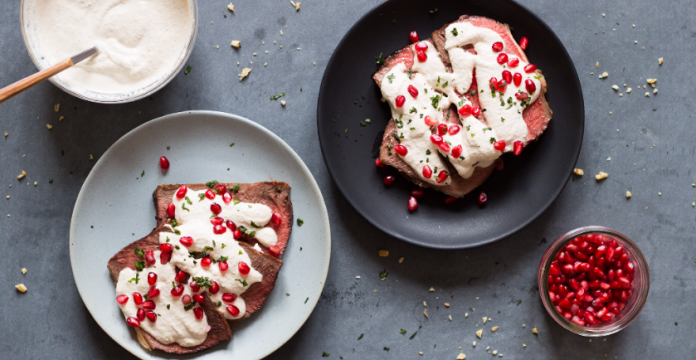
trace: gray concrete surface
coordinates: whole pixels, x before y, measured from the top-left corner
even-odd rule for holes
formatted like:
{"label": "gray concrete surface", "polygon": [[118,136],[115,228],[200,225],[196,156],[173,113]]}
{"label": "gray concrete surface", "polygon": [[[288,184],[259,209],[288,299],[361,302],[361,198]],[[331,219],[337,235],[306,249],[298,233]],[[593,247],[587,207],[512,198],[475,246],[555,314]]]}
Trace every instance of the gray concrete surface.
{"label": "gray concrete surface", "polygon": [[[132,128],[161,115],[195,108],[235,113],[254,120],[281,136],[304,159],[323,191],[332,220],[333,254],[324,294],[306,325],[271,359],[320,359],[325,350],[331,359],[401,359],[408,358],[453,359],[462,351],[471,359],[489,358],[486,347],[504,354],[504,359],[696,359],[694,300],[696,293],[695,232],[696,170],[692,63],[696,50],[696,7],[694,1],[603,0],[581,1],[521,0],[556,32],[572,56],[582,81],[587,117],[584,142],[578,163],[586,175],[569,183],[562,194],[542,216],[518,234],[491,245],[464,251],[434,251],[401,243],[367,224],[348,204],[334,186],[324,165],[316,136],[316,101],[324,68],[338,41],[354,22],[380,1],[304,0],[300,12],[293,11],[289,1],[236,1],[236,14],[225,18],[227,1],[200,1],[200,28],[188,75],[181,74],[152,98],[125,105],[107,106],[79,101],[46,82],[0,106],[0,136],[0,172],[0,305],[0,359],[125,359],[131,356],[102,331],[86,310],[74,285],[68,253],[69,220],[77,194],[94,161],[113,143]],[[541,255],[551,240],[570,229],[589,224],[606,225],[628,234],[640,245],[651,265],[652,286],[648,303],[640,317],[623,332],[589,342],[560,328],[545,312],[537,295],[535,272]],[[19,1],[3,1],[0,8],[0,85],[5,85],[36,71],[24,48],[19,27]],[[236,79],[242,63],[254,60],[252,75],[242,84]],[[657,78],[658,96],[642,88],[648,78]],[[481,340],[474,337],[483,316],[491,317]],[[268,100],[268,96],[285,91],[286,108]],[[13,285],[23,282],[31,289],[25,294],[16,293]],[[228,45],[232,39],[242,40],[243,48],[234,52]],[[592,177],[601,170],[609,173],[609,178],[599,183]],[[377,251],[382,248],[391,250],[388,258],[378,258]],[[385,268],[390,276],[383,282],[377,274]],[[25,169],[29,176],[19,182],[16,176]],[[597,74],[607,71],[610,78],[600,81]],[[423,301],[427,301],[429,318],[423,316]],[[60,114],[52,111],[55,103],[61,103]],[[610,88],[619,84],[622,98]],[[634,196],[628,201],[624,195],[628,189]],[[627,95],[623,83],[634,89]],[[489,327],[501,326],[494,334]]]}

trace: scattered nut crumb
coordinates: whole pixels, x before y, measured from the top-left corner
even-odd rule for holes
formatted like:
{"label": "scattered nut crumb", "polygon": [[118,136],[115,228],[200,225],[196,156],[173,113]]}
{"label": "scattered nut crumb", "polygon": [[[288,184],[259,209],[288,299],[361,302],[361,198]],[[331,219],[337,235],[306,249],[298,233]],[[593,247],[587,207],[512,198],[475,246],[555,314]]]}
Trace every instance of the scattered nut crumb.
{"label": "scattered nut crumb", "polygon": [[286,105],[286,101],[285,100],[281,100],[281,102],[280,102],[282,106],[285,106]]}
{"label": "scattered nut crumb", "polygon": [[22,173],[16,177],[19,179],[22,179],[23,178],[27,175],[26,171],[22,170]]}
{"label": "scattered nut crumb", "polygon": [[8,132],[6,132],[4,133],[5,137],[8,137],[9,133],[8,135]]}
{"label": "scattered nut crumb", "polygon": [[51,130],[53,127],[52,125],[48,124],[46,125],[47,129]]}
{"label": "scattered nut crumb", "polygon": [[532,331],[533,334],[538,335],[538,331],[537,328],[533,328]]}
{"label": "scattered nut crumb", "polygon": [[660,192],[658,192],[658,196],[661,196],[663,194]]}
{"label": "scattered nut crumb", "polygon": [[662,57],[658,59],[659,65],[662,65],[663,63],[663,58]]}
{"label": "scattered nut crumb", "polygon": [[422,356],[423,354],[423,352],[419,352],[419,355]]}
{"label": "scattered nut crumb", "polygon": [[600,67],[599,66],[599,62],[596,63],[596,68]]}
{"label": "scattered nut crumb", "polygon": [[24,293],[28,290],[26,286],[23,284],[21,283],[16,285],[15,284],[15,288],[19,291],[23,293]]}
{"label": "scattered nut crumb", "polygon": [[606,16],[603,12],[602,17],[606,17]]}
{"label": "scattered nut crumb", "polygon": [[650,93],[649,92],[645,92],[645,97],[650,97]]}
{"label": "scattered nut crumb", "polygon": [[264,67],[268,66],[267,65],[267,63],[264,63]]}
{"label": "scattered nut crumb", "polygon": [[584,175],[584,171],[581,169],[577,168],[576,167],[573,171],[574,174],[580,176]]}
{"label": "scattered nut crumb", "polygon": [[34,183],[34,186],[38,186],[38,182],[36,180]]}
{"label": "scattered nut crumb", "polygon": [[494,326],[491,328],[491,332],[495,332],[499,327],[500,326]]}
{"label": "scattered nut crumb", "polygon": [[614,91],[618,91],[619,90],[619,86],[615,84],[613,86],[612,84],[612,88]]}
{"label": "scattered nut crumb", "polygon": [[399,258],[398,262],[401,263],[403,263],[404,259],[404,257],[400,257],[402,258]]}
{"label": "scattered nut crumb", "polygon": [[602,73],[600,76],[599,74],[599,79],[603,79],[608,77],[608,72],[606,72]]}
{"label": "scattered nut crumb", "polygon": [[9,199],[10,199],[10,195],[7,195],[6,198]]}
{"label": "scattered nut crumb", "polygon": [[282,30],[280,30],[280,35],[283,36],[284,34]]}
{"label": "scattered nut crumb", "polygon": [[58,120],[61,121],[64,119],[64,116],[60,116]]}
{"label": "scattered nut crumb", "polygon": [[465,313],[465,318],[468,318],[469,314],[467,313]]}
{"label": "scattered nut crumb", "polygon": [[483,317],[482,319],[484,324],[488,321],[488,317]]}
{"label": "scattered nut crumb", "polygon": [[429,290],[430,292],[434,292],[435,290],[432,286]]}
{"label": "scattered nut crumb", "polygon": [[234,40],[232,41],[231,42],[231,46],[236,48],[240,48],[240,41],[238,40]]}
{"label": "scattered nut crumb", "polygon": [[241,81],[248,76],[252,69],[250,68],[244,68],[240,74],[238,75]]}
{"label": "scattered nut crumb", "polygon": [[608,174],[604,172],[600,171],[599,174],[598,174],[595,176],[596,180],[602,180],[608,177]]}
{"label": "scattered nut crumb", "polygon": [[301,3],[299,2],[295,2],[291,0],[290,2],[296,9],[297,12],[298,10],[299,12],[300,8]]}
{"label": "scattered nut crumb", "polygon": [[657,94],[658,93],[658,89],[654,89],[653,92],[653,94]]}
{"label": "scattered nut crumb", "polygon": [[448,303],[444,303],[444,306],[449,308],[450,306],[450,304]]}
{"label": "scattered nut crumb", "polygon": [[56,104],[54,107],[54,111],[57,112],[59,111],[60,107],[60,103]]}
{"label": "scattered nut crumb", "polygon": [[361,276],[356,276],[356,279],[361,279]]}
{"label": "scattered nut crumb", "polygon": [[427,305],[426,301],[423,301],[423,306],[426,307],[427,307]]}
{"label": "scattered nut crumb", "polygon": [[482,335],[483,329],[478,329],[480,330],[476,331],[476,334],[479,339],[483,336]]}
{"label": "scattered nut crumb", "polygon": [[423,313],[426,318],[428,318],[427,309],[424,309]]}
{"label": "scattered nut crumb", "polygon": [[526,348],[526,344],[523,344],[522,347],[525,348]]}
{"label": "scattered nut crumb", "polygon": [[658,79],[647,79],[647,83],[654,87],[657,80]]}
{"label": "scattered nut crumb", "polygon": [[27,273],[27,269],[26,268],[22,268],[21,270],[22,274],[26,274]]}
{"label": "scattered nut crumb", "polygon": [[452,316],[450,315],[452,314],[448,315],[449,320],[452,321]]}
{"label": "scattered nut crumb", "polygon": [[379,250],[378,252],[380,257],[388,257],[389,255],[389,251],[387,250]]}
{"label": "scattered nut crumb", "polygon": [[474,348],[476,345],[476,341],[475,342],[474,340],[472,344]]}
{"label": "scattered nut crumb", "polygon": [[234,6],[231,2],[230,5],[229,3],[227,7],[230,11],[234,12]]}
{"label": "scattered nut crumb", "polygon": [[89,155],[89,160],[93,160],[94,158],[92,154]]}
{"label": "scattered nut crumb", "polygon": [[632,87],[631,89],[630,87],[626,89],[626,93],[631,93],[632,89]]}
{"label": "scattered nut crumb", "polygon": [[466,356],[464,353],[460,353],[457,357],[456,359],[459,360],[463,360],[467,357]]}
{"label": "scattered nut crumb", "polygon": [[630,191],[626,191],[626,198],[629,199],[630,199],[632,195]]}

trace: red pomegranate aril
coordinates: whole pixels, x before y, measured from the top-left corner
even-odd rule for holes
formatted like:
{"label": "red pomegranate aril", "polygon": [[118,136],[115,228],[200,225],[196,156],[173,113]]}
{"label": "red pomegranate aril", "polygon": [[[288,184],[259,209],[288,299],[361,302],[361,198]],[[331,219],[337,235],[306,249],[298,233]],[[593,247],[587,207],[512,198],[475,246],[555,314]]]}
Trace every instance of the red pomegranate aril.
{"label": "red pomegranate aril", "polygon": [[224,192],[222,196],[224,204],[229,204],[233,199],[232,194],[228,192]]}
{"label": "red pomegranate aril", "polygon": [[209,267],[212,263],[212,259],[209,257],[203,257],[200,262],[202,267]]}
{"label": "red pomegranate aril", "polygon": [[519,59],[515,57],[508,59],[507,66],[510,68],[514,68],[518,66],[519,64]]}
{"label": "red pomegranate aril", "polygon": [[205,192],[205,197],[210,200],[212,200],[214,199],[216,195],[212,190],[208,189]]}
{"label": "red pomegranate aril", "polygon": [[160,167],[165,170],[169,169],[170,165],[170,163],[168,159],[164,156],[163,156],[159,158]]}
{"label": "red pomegranate aril", "polygon": [[175,218],[176,208],[175,204],[172,203],[168,205],[167,210],[167,216],[171,218]]}
{"label": "red pomegranate aril", "polygon": [[615,252],[615,250],[613,247],[609,246],[610,247],[607,247],[605,254],[605,259],[608,260],[612,260],[614,256]]}
{"label": "red pomegranate aril", "polygon": [[163,243],[159,245],[159,250],[164,253],[173,251],[173,246],[169,243]]}
{"label": "red pomegranate aril", "polygon": [[395,152],[401,156],[406,156],[408,152],[408,149],[403,145],[396,145],[394,148]]}
{"label": "red pomegranate aril", "polygon": [[225,184],[218,184],[213,187],[213,191],[217,194],[223,194],[229,190]]}
{"label": "red pomegranate aril", "polygon": [[524,67],[525,74],[526,73],[531,73],[535,72],[537,68],[536,65],[532,64],[529,64]]}
{"label": "red pomegranate aril", "polygon": [[552,276],[556,276],[560,275],[560,271],[557,266],[553,265],[552,264],[549,268],[549,274]]}
{"label": "red pomegranate aril", "polygon": [[437,183],[441,183],[445,182],[448,177],[448,172],[444,170],[443,170],[436,176],[438,176]]}
{"label": "red pomegranate aril", "polygon": [[464,104],[463,106],[459,108],[458,112],[460,116],[465,117],[470,116],[472,113],[472,109],[471,105],[467,104]]}
{"label": "red pomegranate aril", "polygon": [[452,148],[451,152],[452,156],[454,159],[458,159],[461,155],[463,151],[463,149],[462,145],[458,145],[453,148]]}
{"label": "red pomegranate aril", "polygon": [[198,286],[198,282],[194,280],[189,284],[193,292],[195,293],[200,291],[200,286]]}
{"label": "red pomegranate aril", "polygon": [[250,271],[250,267],[245,262],[241,261],[238,264],[238,269],[240,274],[244,275],[248,275]]}
{"label": "red pomegranate aril", "polygon": [[451,196],[447,196],[444,201],[446,205],[450,205],[455,203],[457,199],[457,198]]}
{"label": "red pomegranate aril", "polygon": [[273,256],[278,257],[280,253],[280,249],[278,246],[274,245],[270,246],[269,245],[268,250],[269,254]]}
{"label": "red pomegranate aril", "polygon": [[418,51],[426,51],[428,48],[428,43],[425,41],[421,41],[423,42],[417,42],[414,46],[417,52]]}
{"label": "red pomegranate aril", "polygon": [[437,145],[441,143],[443,140],[443,138],[439,135],[435,134],[431,134],[430,139],[432,143]]}
{"label": "red pomegranate aril", "polygon": [[427,54],[423,51],[417,51],[416,55],[418,59],[421,63],[426,61],[427,59]]}
{"label": "red pomegranate aril", "polygon": [[528,38],[524,36],[520,39],[519,44],[519,45],[522,50],[526,50],[528,45]]}
{"label": "red pomegranate aril", "polygon": [[504,140],[500,140],[493,143],[493,145],[494,149],[500,151],[504,151],[505,149],[505,142]]}
{"label": "red pomegranate aril", "polygon": [[492,44],[492,50],[497,53],[501,51],[502,51],[504,46],[502,42],[496,42]]}
{"label": "red pomegranate aril", "polygon": [[611,312],[608,312],[608,313],[601,317],[601,320],[605,322],[611,321],[614,318],[615,314]]}
{"label": "red pomegranate aril", "polygon": [[180,270],[179,270],[175,276],[175,279],[176,281],[181,283],[181,282],[185,281],[186,277],[186,273]]}
{"label": "red pomegranate aril", "polygon": [[180,237],[179,241],[183,246],[188,247],[192,246],[194,242],[193,238],[189,236],[183,236],[181,237]]}
{"label": "red pomegranate aril", "polygon": [[230,305],[226,307],[226,309],[228,312],[228,313],[234,317],[235,317],[239,316],[240,312],[240,311],[237,307],[233,305]]}
{"label": "red pomegranate aril", "polygon": [[147,294],[149,299],[151,299],[159,296],[160,294],[160,292],[155,286],[151,287]]}
{"label": "red pomegranate aril", "polygon": [[189,295],[187,294],[182,296],[181,300],[184,305],[189,305],[192,301],[192,297]]}
{"label": "red pomegranate aril", "polygon": [[238,297],[237,294],[231,293],[224,293],[222,296],[222,301],[226,303],[230,303],[234,302],[237,298]]}
{"label": "red pomegranate aril", "polygon": [[120,305],[124,305],[128,301],[129,297],[127,295],[121,294],[119,295],[117,295],[116,300]]}
{"label": "red pomegranate aril", "polygon": [[194,302],[201,304],[205,301],[205,299],[204,295],[200,294],[196,294],[192,296]]}
{"label": "red pomegranate aril", "polygon": [[409,85],[407,89],[409,93],[413,98],[417,98],[419,92],[418,91],[413,85]]}
{"label": "red pomegranate aril", "polygon": [[613,271],[613,269],[609,269],[606,274],[607,276],[607,280],[612,281],[616,280],[615,279],[614,269]]}
{"label": "red pomegranate aril", "polygon": [[514,94],[516,95],[515,96],[518,101],[524,101],[528,99],[529,98],[529,94],[525,92],[518,92]]}
{"label": "red pomegranate aril", "polygon": [[203,318],[204,314],[204,313],[203,309],[199,307],[194,307],[193,310],[194,315],[197,320],[201,320]]}
{"label": "red pomegranate aril", "polygon": [[216,215],[220,214],[220,213],[222,210],[221,206],[219,204],[215,203],[214,203],[210,205],[210,210]]}
{"label": "red pomegranate aril", "polygon": [[153,300],[147,300],[142,303],[142,308],[145,310],[154,310],[156,307],[156,305]]}
{"label": "red pomegranate aril", "polygon": [[431,116],[427,115],[424,117],[424,121],[426,125],[430,126],[434,126],[438,124],[438,121],[432,118]]}
{"label": "red pomegranate aril", "polygon": [[155,323],[158,317],[156,313],[152,311],[148,311],[147,313],[146,311],[146,316],[150,322]]}
{"label": "red pomegranate aril", "polygon": [[520,155],[524,147],[523,141],[517,140],[513,143],[513,154],[516,155]]}
{"label": "red pomegranate aril", "polygon": [[136,312],[136,315],[137,319],[141,321],[145,319],[145,314],[146,312],[142,308],[138,308]]}
{"label": "red pomegranate aril", "polygon": [[505,82],[509,84],[512,83],[512,74],[510,71],[506,70],[505,69],[502,73],[502,77]]}
{"label": "red pomegranate aril", "polygon": [[270,220],[274,227],[280,227],[281,225],[282,218],[280,214],[278,213],[273,213]]}
{"label": "red pomegranate aril", "polygon": [[485,205],[487,202],[487,194],[483,191],[479,193],[477,200],[478,205],[481,206]]}
{"label": "red pomegranate aril", "polygon": [[628,274],[632,277],[634,275],[635,271],[635,264],[634,266],[633,262],[627,262],[625,266],[625,269]]}
{"label": "red pomegranate aril", "polygon": [[233,232],[233,237],[236,241],[237,240],[241,239],[242,235],[241,231],[237,229],[236,228]]}
{"label": "red pomegranate aril", "polygon": [[438,146],[440,150],[446,153],[449,153],[450,151],[450,145],[443,141],[444,142],[439,143]]}
{"label": "red pomegranate aril", "polygon": [[409,41],[410,39],[411,43],[415,43],[418,42],[419,38],[417,32],[415,31],[411,31],[409,34]]}
{"label": "red pomegranate aril", "polygon": [[217,216],[210,219],[211,224],[216,225],[221,225],[223,224],[225,220],[221,217]]}
{"label": "red pomegranate aril", "polygon": [[439,136],[441,136],[445,135],[448,131],[448,125],[444,123],[442,123],[437,126],[437,131]]}
{"label": "red pomegranate aril", "polygon": [[475,107],[472,107],[472,113],[471,111],[472,116],[477,117],[481,114],[481,108],[477,106],[473,106]]}
{"label": "red pomegranate aril", "polygon": [[585,322],[577,316],[573,316],[571,321],[575,324],[579,326],[585,326]]}
{"label": "red pomegranate aril", "polygon": [[152,265],[155,264],[154,250],[149,250],[145,252],[144,258],[146,262],[148,265]]}
{"label": "red pomegranate aril", "polygon": [[526,81],[525,79],[525,87],[528,93],[531,94],[535,93],[536,89],[536,85],[531,79],[527,79]]}
{"label": "red pomegranate aril", "polygon": [[422,170],[422,174],[424,178],[429,179],[432,177],[432,171],[429,165],[425,165]]}
{"label": "red pomegranate aril", "polygon": [[386,166],[381,162],[381,160],[379,158],[377,159],[375,159],[375,166],[382,168]]}
{"label": "red pomegranate aril", "polygon": [[157,274],[153,272],[149,272],[147,278],[148,284],[151,285],[155,285],[155,284],[157,280]]}
{"label": "red pomegranate aril", "polygon": [[225,224],[231,231],[235,231],[237,229],[236,225],[233,221],[229,220],[228,219],[225,223]]}
{"label": "red pomegranate aril", "polygon": [[214,227],[213,225],[213,230],[214,234],[219,234],[217,235],[224,234],[227,230],[227,228],[225,226],[221,225],[215,225]]}
{"label": "red pomegranate aril", "polygon": [[211,285],[208,289],[208,291],[212,294],[216,294],[218,293],[220,289],[219,284],[215,281],[210,281]]}
{"label": "red pomegranate aril", "polygon": [[572,302],[571,301],[567,299],[564,299],[559,302],[559,305],[561,308],[568,309],[572,306]]}
{"label": "red pomegranate aril", "polygon": [[449,126],[448,131],[449,135],[455,135],[460,132],[461,128],[460,126],[456,124],[453,124]]}
{"label": "red pomegranate aril", "polygon": [[179,189],[176,194],[177,199],[182,199],[186,196],[187,192],[188,189],[186,185],[182,185]]}
{"label": "red pomegranate aril", "polygon": [[219,261],[218,264],[219,268],[221,272],[227,271],[229,266],[227,262],[225,261]]}
{"label": "red pomegranate aril", "polygon": [[501,65],[507,63],[508,59],[508,55],[504,53],[500,53],[497,58],[497,62]]}
{"label": "red pomegranate aril", "polygon": [[407,206],[410,211],[413,211],[417,209],[418,205],[417,199],[413,196],[410,196],[408,202]]}
{"label": "red pomegranate aril", "polygon": [[395,177],[391,175],[388,175],[383,178],[383,183],[386,185],[390,185],[395,182]]}
{"label": "red pomegranate aril", "polygon": [[424,195],[424,190],[419,188],[420,189],[415,189],[411,191],[411,195],[417,198],[422,198]]}
{"label": "red pomegranate aril", "polygon": [[183,285],[179,284],[170,291],[171,295],[174,296],[181,296],[183,293],[184,289],[185,289]]}
{"label": "red pomegranate aril", "polygon": [[522,75],[519,73],[515,73],[513,76],[513,81],[514,85],[518,87],[521,85],[522,79]]}
{"label": "red pomegranate aril", "polygon": [[140,322],[136,317],[132,317],[132,316],[126,319],[127,324],[132,327],[136,327],[136,328],[140,326]]}

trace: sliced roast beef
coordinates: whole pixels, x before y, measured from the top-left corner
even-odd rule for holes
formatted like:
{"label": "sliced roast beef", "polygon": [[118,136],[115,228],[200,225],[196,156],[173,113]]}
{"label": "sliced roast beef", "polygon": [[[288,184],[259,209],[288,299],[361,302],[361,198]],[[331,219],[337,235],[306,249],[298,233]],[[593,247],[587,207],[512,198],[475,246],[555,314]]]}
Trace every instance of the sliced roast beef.
{"label": "sliced roast beef", "polygon": [[[240,184],[230,183],[225,184],[230,189],[234,189],[236,185],[240,186],[237,192],[231,191],[234,199],[243,202],[263,204],[270,207],[273,212],[281,214],[281,224],[277,227],[270,222],[265,226],[272,228],[276,233],[278,241],[277,244],[281,252],[277,257],[281,259],[291,234],[293,218],[293,208],[290,199],[290,185],[284,182],[274,182],[264,182]],[[176,192],[182,185],[159,185],[153,194],[156,210],[156,214],[157,226],[162,226],[169,223],[170,220],[167,215],[167,208]],[[191,190],[197,191],[208,189],[207,184],[184,184]],[[259,243],[254,239],[245,238],[244,240],[253,245]],[[264,252],[269,253],[266,248],[259,244]]]}
{"label": "sliced roast beef", "polygon": [[249,317],[263,306],[274,287],[280,270],[282,266],[283,262],[271,255],[255,250],[251,245],[241,242],[239,242],[251,259],[252,267],[263,275],[262,281],[251,285],[245,292],[240,295],[245,301],[246,305],[246,313],[241,319],[230,321],[230,323],[235,324]]}

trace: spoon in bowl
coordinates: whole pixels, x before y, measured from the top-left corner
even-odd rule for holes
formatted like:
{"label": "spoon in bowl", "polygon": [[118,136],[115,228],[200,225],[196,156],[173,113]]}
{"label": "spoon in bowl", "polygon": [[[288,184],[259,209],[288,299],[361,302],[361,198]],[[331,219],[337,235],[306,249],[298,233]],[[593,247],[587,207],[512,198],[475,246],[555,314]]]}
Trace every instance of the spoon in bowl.
{"label": "spoon in bowl", "polygon": [[96,54],[99,52],[98,48],[95,46],[59,63],[25,78],[14,83],[4,88],[0,89],[0,103],[1,103],[16,95],[53,76]]}

